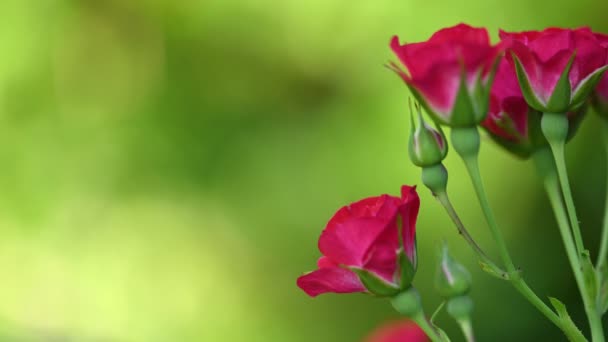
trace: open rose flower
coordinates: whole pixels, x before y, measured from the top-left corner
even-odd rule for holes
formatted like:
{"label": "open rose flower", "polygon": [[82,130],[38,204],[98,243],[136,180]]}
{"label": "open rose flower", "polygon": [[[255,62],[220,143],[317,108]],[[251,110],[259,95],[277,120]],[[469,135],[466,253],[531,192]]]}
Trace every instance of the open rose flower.
{"label": "open rose flower", "polygon": [[500,31],[500,36],[508,50],[508,58],[515,67],[523,94],[528,104],[535,109],[543,112],[562,113],[578,109],[588,98],[591,92],[607,68],[607,49],[588,28],[571,29],[549,28],[542,31],[531,31],[516,33]]}
{"label": "open rose flower", "polygon": [[[516,74],[513,65],[504,58],[500,63],[491,89],[489,111],[488,115],[482,124],[493,140],[508,150],[523,158],[527,158],[536,150],[547,143],[540,126],[541,113],[534,109],[529,107],[519,86]],[[569,137],[574,135],[586,110],[586,105],[575,111],[568,112],[567,116],[569,120]]]}
{"label": "open rose flower", "polygon": [[485,28],[475,28],[462,23],[453,27],[443,29],[435,33],[428,41],[401,45],[396,35],[391,42],[391,48],[405,66],[407,71],[402,70],[396,64],[391,63],[390,68],[400,75],[417,99],[434,118],[441,123],[451,126],[473,126],[482,121],[487,113],[488,96],[493,66],[500,52],[499,46],[491,46],[488,34]]}
{"label": "open rose flower", "polygon": [[362,341],[364,342],[430,342],[424,331],[414,322],[409,320],[400,320],[386,323],[375,330]]}
{"label": "open rose flower", "polygon": [[314,297],[320,294],[329,292],[340,293],[367,292],[380,296],[391,296],[410,286],[417,264],[415,228],[419,206],[419,198],[414,187],[404,186],[401,189],[401,197],[383,195],[364,199],[342,208],[335,213],[320,236],[318,246],[323,255],[318,261],[318,269],[298,278],[297,285],[310,296]]}

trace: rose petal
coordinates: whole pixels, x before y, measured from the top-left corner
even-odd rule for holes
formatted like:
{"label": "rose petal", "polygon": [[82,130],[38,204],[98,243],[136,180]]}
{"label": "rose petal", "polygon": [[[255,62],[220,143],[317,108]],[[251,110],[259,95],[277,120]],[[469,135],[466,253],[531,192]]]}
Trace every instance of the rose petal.
{"label": "rose petal", "polygon": [[413,322],[409,320],[401,320],[399,321],[389,322],[374,330],[369,336],[364,339],[364,342],[428,342],[429,340],[424,331]]}
{"label": "rose petal", "polygon": [[330,292],[337,293],[345,293],[364,292],[366,290],[356,274],[349,270],[336,267],[332,267],[328,268],[322,268],[306,274],[297,279],[297,285],[311,297],[315,297],[321,294]]}
{"label": "rose petal", "polygon": [[364,258],[368,250],[380,234],[387,228],[388,224],[386,219],[370,217],[364,218],[351,218],[332,227],[323,231],[319,240],[319,250],[326,256],[335,262],[344,265],[351,266],[362,267],[364,263]]}
{"label": "rose petal", "polygon": [[402,234],[405,251],[408,256],[414,265],[416,265],[416,222],[420,205],[420,200],[415,187],[406,186],[402,186],[401,191],[402,204],[399,209],[402,219]]}

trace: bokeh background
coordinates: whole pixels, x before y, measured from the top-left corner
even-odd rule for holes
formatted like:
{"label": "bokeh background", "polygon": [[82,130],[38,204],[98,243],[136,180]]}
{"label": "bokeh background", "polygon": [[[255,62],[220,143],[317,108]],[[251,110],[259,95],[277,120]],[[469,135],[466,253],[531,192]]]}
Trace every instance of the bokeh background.
{"label": "bokeh background", "polygon": [[[461,22],[488,27],[495,40],[498,28],[509,30],[540,29],[549,25],[586,26],[607,33],[608,2],[599,0],[560,1],[552,0],[392,0],[358,1],[334,0],[280,1],[272,0],[132,1],[2,0],[0,8],[0,341],[246,341],[357,342],[382,322],[398,317],[386,301],[361,295],[329,295],[310,299],[294,285],[296,277],[315,267],[317,237],[336,208],[361,198],[382,193],[397,193],[401,184],[419,184],[419,170],[408,163],[406,141],[409,128],[406,86],[382,65],[392,57],[387,42],[395,33],[407,41],[424,40],[437,29]],[[585,320],[552,215],[531,164],[514,158],[484,139],[481,164],[491,201],[516,261],[539,294],[556,296],[566,303],[574,319],[583,327]],[[415,283],[422,293],[426,310],[430,312],[441,302],[433,289],[436,247],[445,238],[455,255],[473,271],[477,334],[480,341],[561,341],[562,335],[505,283],[480,273],[470,252],[429,192],[420,187],[422,205],[418,226],[420,265]],[[602,216],[606,167],[595,116],[590,114],[566,153],[585,238],[593,255],[596,251]],[[451,198],[471,231],[490,254],[496,254],[470,184],[457,157],[448,156]],[[444,313],[438,321],[456,340],[462,340],[455,326]]]}

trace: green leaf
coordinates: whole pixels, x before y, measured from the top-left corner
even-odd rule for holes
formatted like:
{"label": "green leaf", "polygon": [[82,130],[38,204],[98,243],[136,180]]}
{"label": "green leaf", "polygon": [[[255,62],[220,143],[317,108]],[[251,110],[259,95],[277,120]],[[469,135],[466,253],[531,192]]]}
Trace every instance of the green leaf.
{"label": "green leaf", "polygon": [[543,112],[546,111],[546,107],[536,95],[533,90],[527,75],[521,62],[517,56],[512,52],[512,57],[514,61],[517,78],[521,89],[525,99],[529,106],[535,109]]}
{"label": "green leaf", "polygon": [[563,330],[570,342],[571,341],[588,341],[582,333],[574,323],[568,313],[566,307],[562,302],[555,298],[549,297],[551,303],[557,312],[558,315],[561,319],[564,326]]}
{"label": "green leaf", "polygon": [[400,289],[386,282],[367,270],[355,268],[349,268],[356,273],[361,281],[365,287],[371,294],[382,297],[386,297],[393,296],[399,293]]}
{"label": "green leaf", "polygon": [[572,99],[572,107],[577,107],[585,103],[590,94],[594,89],[600,80],[608,69],[608,65],[598,69],[589,75],[583,80],[581,82],[575,90]]}
{"label": "green leaf", "polygon": [[508,280],[508,276],[505,272],[501,272],[494,267],[480,260],[479,263],[482,270],[487,273],[499,279],[506,280]]}
{"label": "green leaf", "polygon": [[592,262],[590,258],[589,251],[585,249],[581,254],[582,269],[586,287],[589,290],[591,298],[597,298],[598,292],[598,276],[596,272]]}
{"label": "green leaf", "polygon": [[602,266],[596,270],[599,281],[598,296],[597,300],[600,312],[603,314],[608,310],[608,263],[602,263]]}
{"label": "green leaf", "polygon": [[555,113],[565,113],[569,109],[571,101],[571,93],[572,91],[569,79],[569,74],[575,57],[575,53],[573,53],[569,60],[560,77],[546,106],[547,111]]}

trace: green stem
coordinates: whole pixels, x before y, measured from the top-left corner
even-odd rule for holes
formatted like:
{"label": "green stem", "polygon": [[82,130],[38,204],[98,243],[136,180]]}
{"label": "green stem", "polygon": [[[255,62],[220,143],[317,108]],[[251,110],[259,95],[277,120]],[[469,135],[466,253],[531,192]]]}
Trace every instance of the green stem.
{"label": "green stem", "polygon": [[507,279],[508,277],[507,273],[494,263],[474,240],[465,227],[451,203],[446,192],[443,191],[435,194],[435,196],[442,205],[457,228],[458,232],[465,240],[485,265],[486,265],[494,272],[502,278]]}
{"label": "green stem", "polygon": [[564,155],[564,141],[559,142],[550,142],[550,145],[557,168],[557,172],[567,211],[571,228],[573,233],[576,250],[579,256],[585,251],[582,236],[578,219],[576,212],[569,182],[567,175],[567,170]]}
{"label": "green stem", "polygon": [[411,317],[411,318],[426,334],[433,342],[445,342],[445,339],[441,337],[434,327],[431,325],[422,312],[420,313]]}
{"label": "green stem", "polygon": [[[596,264],[596,269],[601,270],[607,260],[606,260],[608,252],[608,178],[606,184],[606,196],[604,214],[603,225],[602,229],[601,242],[598,256]],[[608,161],[608,120],[602,119],[602,125],[604,140],[606,156],[606,160]]]}
{"label": "green stem", "polygon": [[559,185],[550,154],[546,149],[540,149],[533,155],[539,174],[543,181],[544,186],[555,215],[566,252],[571,267],[584,304],[585,309],[589,322],[592,335],[592,342],[604,341],[603,330],[599,316],[593,305],[593,301],[590,297],[589,292],[586,287],[581,263],[575,247],[575,243],[570,230],[568,216],[560,195]]}
{"label": "green stem", "polygon": [[478,199],[494,240],[498,247],[500,255],[507,269],[509,280],[518,292],[553,323],[559,328],[563,330],[565,329],[559,316],[540,299],[527,284],[515,266],[510,256],[504,239],[501,232],[498,227],[485,192],[481,178],[478,163],[479,141],[479,134],[476,127],[470,128],[454,128],[452,131],[452,143],[454,148],[464,161],[466,167],[472,182]]}
{"label": "green stem", "polygon": [[485,192],[478,165],[477,156],[476,156],[463,159],[471,180],[481,207],[491,232],[492,236],[498,247],[499,253],[509,273],[518,273],[508,251],[503,235],[498,227]]}
{"label": "green stem", "polygon": [[468,319],[460,319],[462,320],[457,320],[457,322],[464,335],[467,342],[475,342],[473,327],[471,321]]}

